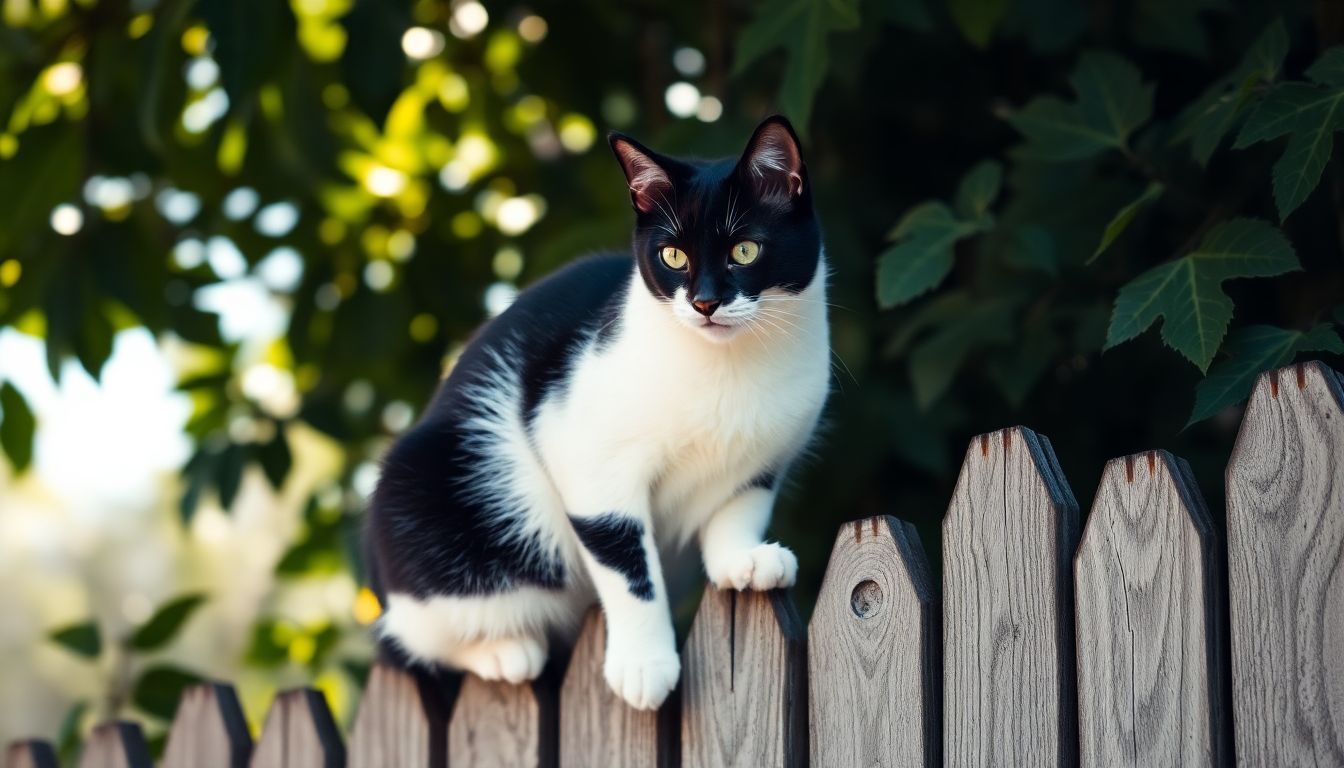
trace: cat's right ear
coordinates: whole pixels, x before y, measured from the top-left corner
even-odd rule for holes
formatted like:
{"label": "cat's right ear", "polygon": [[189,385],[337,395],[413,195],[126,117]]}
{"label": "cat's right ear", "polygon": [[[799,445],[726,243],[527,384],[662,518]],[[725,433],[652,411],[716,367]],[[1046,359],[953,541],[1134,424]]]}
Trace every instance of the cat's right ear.
{"label": "cat's right ear", "polygon": [[654,153],[623,134],[613,132],[609,136],[609,142],[626,176],[633,206],[642,213],[650,213],[671,193],[672,181],[661,159]]}

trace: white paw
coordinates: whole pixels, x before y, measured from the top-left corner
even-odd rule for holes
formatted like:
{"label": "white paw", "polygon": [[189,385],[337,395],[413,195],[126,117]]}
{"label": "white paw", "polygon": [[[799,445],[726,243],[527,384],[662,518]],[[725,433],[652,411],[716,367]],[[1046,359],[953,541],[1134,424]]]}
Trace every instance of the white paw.
{"label": "white paw", "polygon": [[722,558],[717,563],[707,564],[710,580],[721,589],[732,588],[738,590],[750,589],[760,591],[791,586],[795,583],[797,572],[797,560],[795,555],[784,546],[773,542],[758,545],[750,549],[740,551]]}
{"label": "white paw", "polygon": [[630,706],[642,710],[656,710],[678,684],[681,670],[679,656],[674,652],[640,649],[625,653],[614,653],[609,645],[604,662],[604,677],[611,689]]}
{"label": "white paw", "polygon": [[502,680],[515,684],[533,680],[540,674],[546,662],[547,650],[544,644],[530,637],[506,638],[480,642],[467,647],[454,656],[454,664],[484,680]]}

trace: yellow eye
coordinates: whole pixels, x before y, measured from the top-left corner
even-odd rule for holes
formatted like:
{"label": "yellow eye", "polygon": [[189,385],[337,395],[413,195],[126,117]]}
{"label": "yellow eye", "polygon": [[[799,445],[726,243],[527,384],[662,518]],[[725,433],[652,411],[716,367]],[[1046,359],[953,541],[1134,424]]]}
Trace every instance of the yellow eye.
{"label": "yellow eye", "polygon": [[744,265],[748,265],[754,262],[758,257],[760,250],[760,245],[753,241],[742,241],[733,246],[731,253],[732,258],[737,264]]}
{"label": "yellow eye", "polygon": [[686,268],[688,261],[687,255],[683,250],[670,246],[665,246],[660,249],[659,255],[663,262],[670,268],[676,270],[680,270]]}

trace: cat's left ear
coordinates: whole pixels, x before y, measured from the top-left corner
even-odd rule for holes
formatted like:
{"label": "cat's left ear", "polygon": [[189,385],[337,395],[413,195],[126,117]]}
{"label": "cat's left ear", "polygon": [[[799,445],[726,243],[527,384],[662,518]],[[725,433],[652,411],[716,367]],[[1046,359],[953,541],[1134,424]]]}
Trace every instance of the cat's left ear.
{"label": "cat's left ear", "polygon": [[799,198],[805,190],[806,176],[799,140],[789,121],[781,115],[775,115],[766,119],[758,126],[737,165],[737,173],[756,187],[763,196],[786,195],[790,200]]}

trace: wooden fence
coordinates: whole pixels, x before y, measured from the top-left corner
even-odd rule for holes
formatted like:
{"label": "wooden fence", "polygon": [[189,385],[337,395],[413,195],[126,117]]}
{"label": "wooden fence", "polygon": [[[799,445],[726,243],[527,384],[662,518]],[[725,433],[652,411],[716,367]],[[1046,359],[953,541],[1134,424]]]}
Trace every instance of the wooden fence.
{"label": "wooden fence", "polygon": [[[168,738],[163,766],[710,766],[1105,765],[1344,765],[1344,387],[1338,374],[1314,362],[1266,374],[1257,383],[1227,469],[1227,540],[1224,548],[1186,462],[1160,450],[1117,459],[1106,466],[1086,528],[1048,440],[1022,427],[979,436],[969,447],[942,529],[943,573],[941,601],[919,539],[910,525],[888,516],[850,522],[839,531],[810,626],[804,626],[788,593],[706,592],[685,646],[682,686],[658,714],[624,707],[601,682],[603,618],[592,612],[563,676],[552,671],[533,685],[512,686],[465,679],[450,706],[437,687],[381,665],[373,669],[346,746],[320,693],[301,689],[278,696],[253,746],[232,689],[215,683],[184,695]],[[83,767],[150,765],[143,738],[134,723],[108,723],[96,729],[81,754]],[[49,745],[27,741],[9,747],[8,767],[56,765]]]}

